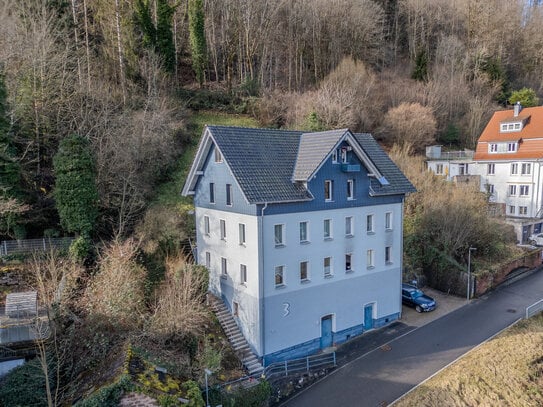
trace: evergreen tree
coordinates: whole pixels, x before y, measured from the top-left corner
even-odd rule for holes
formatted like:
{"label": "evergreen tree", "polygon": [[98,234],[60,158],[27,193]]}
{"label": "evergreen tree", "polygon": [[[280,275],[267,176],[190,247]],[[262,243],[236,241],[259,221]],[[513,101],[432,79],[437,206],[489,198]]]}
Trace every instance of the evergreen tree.
{"label": "evergreen tree", "polygon": [[536,93],[533,89],[524,87],[522,89],[512,92],[509,102],[512,106],[519,101],[522,107],[533,107],[539,105],[539,99],[536,94]]}
{"label": "evergreen tree", "polygon": [[175,7],[173,7],[168,4],[168,0],[157,0],[157,11],[156,42],[157,52],[162,56],[165,69],[172,73],[175,69],[175,47],[173,39],[172,24],[172,18],[174,13]]}
{"label": "evergreen tree", "polygon": [[154,50],[156,46],[156,39],[157,35],[155,26],[153,22],[149,0],[137,0],[135,6],[135,12],[134,17],[136,26],[138,27],[141,32],[141,39],[143,47],[149,48]]}
{"label": "evergreen tree", "polygon": [[95,165],[88,141],[79,135],[71,135],[62,140],[53,161],[56,178],[54,194],[62,226],[66,231],[79,234],[85,237],[90,237],[98,214],[98,195],[95,183]]}
{"label": "evergreen tree", "polygon": [[203,84],[205,67],[207,62],[207,51],[204,20],[205,20],[203,0],[189,0],[189,25],[190,41],[192,57],[192,63],[195,73],[200,86]]}

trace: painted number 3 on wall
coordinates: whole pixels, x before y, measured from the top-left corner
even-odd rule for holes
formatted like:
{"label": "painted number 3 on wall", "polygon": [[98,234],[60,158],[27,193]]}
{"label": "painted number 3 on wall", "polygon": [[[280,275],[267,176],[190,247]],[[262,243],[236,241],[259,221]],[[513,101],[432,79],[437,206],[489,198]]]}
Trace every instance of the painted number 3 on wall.
{"label": "painted number 3 on wall", "polygon": [[290,303],[286,302],[282,304],[283,306],[283,317],[285,317],[289,315],[290,313]]}

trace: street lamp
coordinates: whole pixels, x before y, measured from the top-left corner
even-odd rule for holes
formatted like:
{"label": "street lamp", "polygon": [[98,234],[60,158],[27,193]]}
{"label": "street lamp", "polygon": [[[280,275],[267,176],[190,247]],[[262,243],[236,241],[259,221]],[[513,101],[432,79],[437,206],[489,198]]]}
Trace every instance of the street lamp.
{"label": "street lamp", "polygon": [[205,375],[206,396],[206,407],[210,407],[209,400],[209,395],[208,380],[208,376],[212,374],[212,373],[208,368],[204,369]]}
{"label": "street lamp", "polygon": [[477,250],[475,247],[471,247],[470,245],[468,252],[468,266],[467,271],[468,271],[467,290],[467,299],[469,302],[470,298],[470,294],[471,274],[471,252]]}

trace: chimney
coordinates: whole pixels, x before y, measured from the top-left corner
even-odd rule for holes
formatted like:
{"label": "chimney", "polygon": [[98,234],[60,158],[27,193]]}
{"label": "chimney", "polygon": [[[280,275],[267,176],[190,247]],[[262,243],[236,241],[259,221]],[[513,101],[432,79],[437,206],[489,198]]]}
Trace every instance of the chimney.
{"label": "chimney", "polygon": [[517,101],[514,106],[514,117],[517,117],[522,109],[522,107],[519,101]]}

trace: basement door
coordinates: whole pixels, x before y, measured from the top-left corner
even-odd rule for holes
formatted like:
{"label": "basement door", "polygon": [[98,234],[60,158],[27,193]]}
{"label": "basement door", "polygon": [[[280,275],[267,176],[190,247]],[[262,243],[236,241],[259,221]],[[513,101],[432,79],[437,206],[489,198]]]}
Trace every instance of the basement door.
{"label": "basement door", "polygon": [[369,330],[373,328],[373,304],[366,304],[364,308],[364,328],[365,330]]}
{"label": "basement door", "polygon": [[332,315],[327,315],[321,319],[321,348],[326,348],[331,347],[333,342],[332,339]]}

